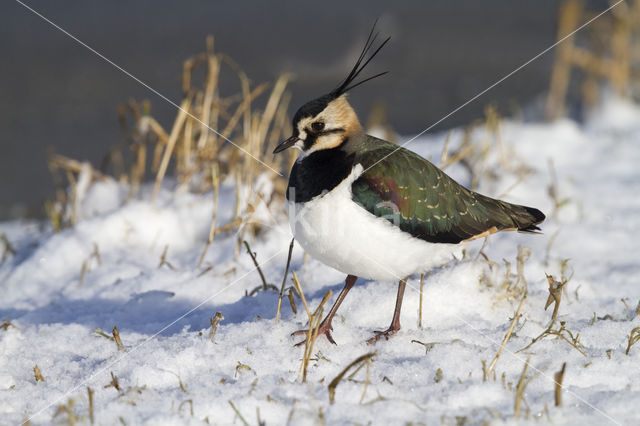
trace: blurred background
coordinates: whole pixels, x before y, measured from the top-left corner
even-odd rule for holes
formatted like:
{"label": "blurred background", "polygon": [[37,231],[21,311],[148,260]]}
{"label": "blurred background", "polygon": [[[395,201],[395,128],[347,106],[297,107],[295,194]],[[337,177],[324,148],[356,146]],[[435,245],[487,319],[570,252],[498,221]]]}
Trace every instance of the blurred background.
{"label": "blurred background", "polygon": [[[549,46],[557,39],[558,1],[517,2],[505,0],[413,1],[351,1],[295,2],[278,0],[266,2],[197,1],[179,2],[164,0],[124,2],[26,0],[25,3],[176,103],[180,103],[182,67],[186,58],[204,50],[206,37],[213,34],[216,52],[224,52],[233,58],[254,84],[274,80],[283,72],[291,72],[289,115],[304,102],[331,90],[351,68],[375,19],[380,18],[378,29],[393,39],[370,67],[369,72],[391,71],[388,75],[352,91],[351,101],[364,122],[375,109],[396,133],[412,137]],[[0,2],[0,160],[0,220],[43,216],[42,202],[55,189],[46,162],[52,152],[91,162],[96,168],[110,148],[123,138],[115,110],[131,98],[150,101],[153,115],[164,128],[169,130],[177,112],[174,107],[15,1]],[[483,117],[484,108],[491,103],[504,115],[522,117],[539,111],[549,84],[555,51],[546,54],[431,130],[440,131]],[[590,2],[605,8],[608,2]]]}

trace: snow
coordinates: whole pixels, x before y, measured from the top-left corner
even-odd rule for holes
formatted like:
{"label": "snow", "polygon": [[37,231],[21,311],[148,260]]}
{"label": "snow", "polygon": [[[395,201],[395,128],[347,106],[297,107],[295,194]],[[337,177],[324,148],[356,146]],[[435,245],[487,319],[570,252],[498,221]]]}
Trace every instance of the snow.
{"label": "snow", "polygon": [[[127,188],[110,180],[90,184],[85,171],[78,206],[79,223],[56,234],[46,224],[16,221],[0,224],[14,252],[0,244],[0,318],[9,321],[0,328],[0,424],[66,422],[70,414],[58,408],[63,404],[85,424],[89,423],[87,386],[92,389],[95,424],[242,424],[230,401],[248,423],[293,424],[483,423],[636,424],[640,421],[640,344],[625,355],[629,334],[640,322],[635,312],[640,298],[640,196],[640,108],[612,98],[582,125],[565,119],[546,124],[502,121],[503,160],[497,149],[490,152],[483,171],[497,171],[495,179],[481,179],[479,191],[495,197],[508,190],[505,200],[538,207],[549,215],[541,236],[506,233],[491,236],[482,251],[495,265],[492,272],[479,254],[483,241],[468,244],[465,258],[432,271],[424,282],[422,328],[418,328],[419,275],[409,279],[401,318],[403,329],[393,338],[368,347],[364,340],[390,323],[397,286],[381,282],[359,280],[344,302],[334,321],[335,346],[319,337],[305,384],[298,377],[303,350],[289,334],[305,327],[307,318],[299,298],[295,315],[285,296],[280,323],[274,322],[278,293],[271,290],[246,295],[262,283],[252,261],[233,233],[216,235],[201,267],[196,266],[208,235],[213,206],[211,193],[199,194],[178,191],[167,181],[154,203],[146,185],[138,198],[127,200]],[[259,206],[253,219],[261,222],[264,231],[250,242],[268,282],[280,286],[291,236],[283,205]],[[345,276],[305,255],[297,245],[291,259],[312,310],[330,288],[334,302]],[[562,339],[550,335],[518,353],[548,326],[553,307],[543,310],[548,295],[546,273],[560,279],[561,263],[567,258],[572,272],[557,318],[580,340],[585,356]],[[488,366],[498,351],[520,301],[519,294],[508,298],[499,285],[505,278],[507,260],[515,274],[517,246],[527,246],[532,253],[523,266],[529,292],[512,335],[487,381],[483,380],[483,360]],[[329,401],[328,384],[354,359],[375,350],[365,390],[366,368],[337,385],[335,403]],[[411,143],[408,147],[438,162],[447,134],[434,134]],[[236,194],[232,181],[222,184],[216,224],[231,222]],[[519,420],[514,417],[515,388],[528,360],[527,381]],[[566,363],[561,407],[554,406],[554,375]],[[557,179],[558,198],[568,201],[556,211],[548,190],[551,184],[550,159]],[[115,343],[93,331],[99,328],[110,335],[114,325],[118,327],[126,353],[118,350]],[[499,164],[506,158],[515,171],[520,163],[532,170],[521,183],[517,174]],[[218,310],[224,317],[212,343],[209,337],[210,319]],[[446,171],[467,185],[470,181],[467,171],[459,164]],[[270,179],[262,176],[258,186],[265,195],[273,190]],[[456,129],[449,146],[458,146],[464,133]],[[477,128],[473,137],[491,139],[487,129]],[[37,364],[45,380],[36,382],[33,369]],[[112,374],[119,379],[119,390],[111,386]],[[159,264],[166,247],[165,264]]]}

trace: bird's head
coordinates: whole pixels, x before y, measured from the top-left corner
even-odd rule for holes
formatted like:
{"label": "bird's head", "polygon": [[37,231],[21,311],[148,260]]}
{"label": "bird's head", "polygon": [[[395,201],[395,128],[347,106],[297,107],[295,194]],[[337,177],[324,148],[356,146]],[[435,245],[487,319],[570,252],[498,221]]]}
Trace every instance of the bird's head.
{"label": "bird's head", "polygon": [[278,145],[273,153],[277,153],[292,146],[297,148],[307,155],[316,151],[334,148],[341,145],[344,140],[362,131],[361,125],[355,112],[347,100],[345,94],[335,97],[329,94],[308,102],[298,109],[293,119],[293,135]]}
{"label": "bird's head", "polygon": [[391,38],[386,39],[365,59],[374,44],[378,34],[374,35],[375,23],[357,61],[348,76],[330,93],[308,102],[298,109],[293,119],[293,133],[291,137],[279,143],[272,153],[278,153],[290,147],[296,147],[306,155],[316,151],[334,148],[339,146],[348,138],[363,131],[355,112],[347,100],[347,92],[351,89],[374,78],[384,75],[386,72],[380,73],[354,83],[360,73]]}

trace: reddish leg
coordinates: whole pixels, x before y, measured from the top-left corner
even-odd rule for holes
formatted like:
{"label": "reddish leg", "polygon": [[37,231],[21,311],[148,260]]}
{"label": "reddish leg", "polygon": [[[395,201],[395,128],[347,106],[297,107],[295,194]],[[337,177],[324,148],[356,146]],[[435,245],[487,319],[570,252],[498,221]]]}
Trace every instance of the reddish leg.
{"label": "reddish leg", "polygon": [[393,318],[391,324],[387,330],[383,331],[375,331],[376,335],[367,341],[368,344],[372,344],[376,343],[379,339],[383,337],[388,340],[392,336],[401,328],[400,323],[400,315],[403,297],[407,278],[404,278],[399,282],[396,303]]}
{"label": "reddish leg", "polygon": [[[338,297],[327,316],[323,320],[320,324],[318,330],[318,335],[324,334],[331,343],[336,344],[331,335],[332,326],[331,322],[339,307],[349,291],[354,285],[357,279],[357,277],[353,275],[348,275],[345,280],[345,284]],[[308,330],[300,330],[293,333],[292,336],[307,334]],[[296,344],[297,347],[305,343],[305,340]]]}

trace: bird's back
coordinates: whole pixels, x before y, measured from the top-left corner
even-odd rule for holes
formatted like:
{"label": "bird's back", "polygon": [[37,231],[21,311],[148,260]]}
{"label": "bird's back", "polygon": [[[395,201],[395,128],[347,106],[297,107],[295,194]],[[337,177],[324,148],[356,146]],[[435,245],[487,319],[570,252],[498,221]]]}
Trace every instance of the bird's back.
{"label": "bird's back", "polygon": [[476,193],[465,188],[427,160],[415,153],[386,141],[368,135],[345,149],[355,154],[354,164],[361,164],[364,171],[352,185],[353,200],[375,216],[384,217],[415,237],[433,243],[457,243],[504,230],[515,230],[532,233],[545,218],[543,213],[534,208],[512,204]]}

